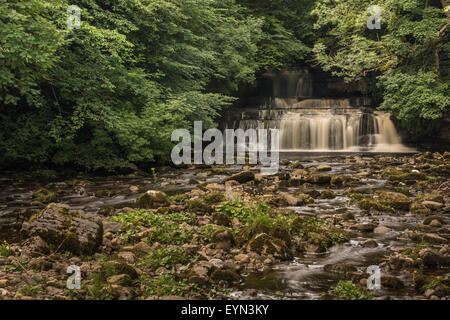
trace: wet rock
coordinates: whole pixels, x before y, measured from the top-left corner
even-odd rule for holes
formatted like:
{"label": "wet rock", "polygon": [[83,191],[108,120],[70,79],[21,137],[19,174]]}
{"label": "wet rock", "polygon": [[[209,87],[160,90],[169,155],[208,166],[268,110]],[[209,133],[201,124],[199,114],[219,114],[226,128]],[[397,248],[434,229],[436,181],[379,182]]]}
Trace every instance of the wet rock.
{"label": "wet rock", "polygon": [[322,172],[331,171],[332,170],[331,166],[324,164],[320,164],[322,165],[318,165],[316,168],[316,169],[318,172]]}
{"label": "wet rock", "polygon": [[378,247],[378,243],[374,240],[372,239],[368,239],[361,243],[361,247],[362,246],[366,248],[374,248]]}
{"label": "wet rock", "polygon": [[412,204],[411,205],[410,209],[411,213],[419,215],[427,215],[431,214],[431,209],[430,209],[421,203],[418,203],[416,202]]}
{"label": "wet rock", "polygon": [[308,195],[314,199],[316,199],[320,197],[321,193],[319,191],[315,190],[311,190],[303,192]]}
{"label": "wet rock", "polygon": [[115,213],[115,208],[110,206],[108,207],[102,208],[97,212],[98,214],[106,217],[111,216],[113,216]]}
{"label": "wet rock", "polygon": [[346,183],[347,179],[346,177],[337,175],[333,175],[335,176],[332,176],[330,181],[331,185],[336,186],[341,186]]}
{"label": "wet rock", "polygon": [[210,183],[212,184],[207,184],[205,188],[209,191],[212,192],[221,192],[225,191],[225,186],[220,184],[214,183]]}
{"label": "wet rock", "polygon": [[239,274],[232,270],[216,270],[212,272],[211,276],[211,280],[215,282],[224,281],[228,282],[229,283],[239,282],[240,278]]}
{"label": "wet rock", "polygon": [[134,296],[134,292],[132,288],[122,286],[113,284],[113,285],[110,286],[110,291],[113,297],[119,300],[132,300]]}
{"label": "wet rock", "polygon": [[233,180],[238,182],[242,184],[253,180],[255,179],[255,175],[253,172],[249,171],[244,171],[239,173],[238,173],[224,179],[223,182],[225,182]]}
{"label": "wet rock", "polygon": [[102,221],[103,225],[103,229],[105,233],[109,232],[113,234],[117,233],[122,229],[124,225],[121,223],[117,222],[113,222],[109,220],[106,219]]}
{"label": "wet rock", "polygon": [[423,200],[422,205],[431,210],[436,211],[445,206],[441,203],[436,202],[432,201],[424,201]]}
{"label": "wet rock", "polygon": [[447,223],[446,222],[444,218],[440,216],[434,215],[433,215],[425,218],[423,222],[424,225],[432,225],[430,224],[434,221],[438,221],[440,223],[439,227],[440,226]]}
{"label": "wet rock", "polygon": [[57,193],[44,188],[41,188],[32,194],[32,199],[36,200],[42,203],[47,204],[54,202],[57,202]]}
{"label": "wet rock", "polygon": [[389,228],[384,226],[379,226],[374,229],[374,233],[381,234],[383,234],[391,231],[393,230]]}
{"label": "wet rock", "polygon": [[289,164],[288,163],[288,168],[293,169],[304,169],[304,166],[299,162],[294,162]]}
{"label": "wet rock", "polygon": [[393,289],[403,289],[405,286],[402,280],[398,279],[397,277],[389,276],[382,276],[381,278],[381,282],[382,286]]}
{"label": "wet rock", "polygon": [[293,206],[297,206],[299,202],[299,200],[294,196],[290,194],[283,192],[281,193],[280,194],[280,199],[279,203],[283,204],[281,205]]}
{"label": "wet rock", "polygon": [[46,242],[39,236],[35,236],[25,240],[22,244],[22,249],[28,256],[32,257],[36,257],[50,254],[50,248]]}
{"label": "wet rock", "polygon": [[355,229],[362,232],[373,232],[375,227],[376,226],[372,223],[358,223],[360,224],[356,224],[351,227],[353,229]]}
{"label": "wet rock", "polygon": [[125,274],[118,274],[120,275],[115,275],[110,277],[107,279],[107,283],[113,285],[118,285],[125,286],[130,285],[132,281],[129,275]]}
{"label": "wet rock", "polygon": [[271,255],[282,260],[291,260],[293,257],[292,253],[283,241],[272,237],[265,233],[261,233],[254,236],[249,242],[247,248],[248,251],[257,253],[264,256]]}
{"label": "wet rock", "polygon": [[342,215],[342,219],[346,221],[351,220],[355,220],[355,215],[351,212],[346,212]]}
{"label": "wet rock", "polygon": [[140,209],[156,209],[162,207],[164,207],[170,205],[170,202],[168,198],[167,194],[161,191],[151,190],[150,190],[140,196],[137,200],[137,204]]}
{"label": "wet rock", "polygon": [[411,200],[405,195],[401,193],[395,192],[377,192],[377,198],[381,199],[384,201],[388,201],[393,208],[404,211],[408,211],[411,203]]}
{"label": "wet rock", "polygon": [[320,196],[320,199],[332,199],[336,198],[336,194],[331,190],[326,190],[322,192]]}
{"label": "wet rock", "polygon": [[329,184],[331,180],[331,176],[330,175],[322,174],[314,174],[307,178],[307,182],[318,184]]}
{"label": "wet rock", "polygon": [[299,193],[297,197],[298,203],[297,201],[297,205],[302,206],[307,205],[313,203],[314,203],[314,199],[309,195],[304,193]]}
{"label": "wet rock", "polygon": [[26,236],[30,237],[35,236],[39,236],[49,244],[53,245],[57,249],[69,251],[75,254],[92,254],[98,249],[102,242],[103,236],[103,229],[102,222],[94,217],[87,215],[82,211],[78,211],[70,210],[70,206],[59,204],[50,204],[45,208],[33,222],[25,222],[22,227],[22,233]]}
{"label": "wet rock", "polygon": [[418,266],[418,262],[417,264],[412,258],[398,253],[394,253],[393,255],[389,256],[387,262],[392,270],[398,270],[414,268],[414,267]]}
{"label": "wet rock", "polygon": [[324,270],[328,272],[341,273],[347,274],[348,273],[356,272],[357,270],[357,268],[353,265],[349,263],[337,263],[335,264],[328,264],[324,266]]}
{"label": "wet rock", "polygon": [[424,249],[419,252],[419,255],[423,262],[424,266],[429,267],[435,267],[444,266],[444,267],[448,266],[450,262],[450,258],[442,255],[439,253],[437,253],[430,249]]}
{"label": "wet rock", "polygon": [[232,221],[231,217],[227,214],[222,212],[213,212],[212,217],[212,219],[213,223],[219,225],[228,227],[231,226],[232,222]]}
{"label": "wet rock", "polygon": [[213,265],[210,263],[205,261],[201,261],[197,263],[191,268],[191,269],[188,275],[188,278],[189,282],[201,285],[203,285],[209,282],[209,276],[213,269]]}
{"label": "wet rock", "polygon": [[242,264],[248,263],[250,260],[249,256],[245,254],[239,254],[234,257],[234,258],[237,263]]}
{"label": "wet rock", "polygon": [[213,235],[212,239],[215,244],[217,249],[229,250],[232,246],[236,244],[236,241],[232,233],[228,230],[217,230]]}
{"label": "wet rock", "polygon": [[444,238],[434,233],[426,233],[428,234],[424,234],[422,238],[423,240],[424,241],[433,244],[444,244],[448,242],[447,239]]}

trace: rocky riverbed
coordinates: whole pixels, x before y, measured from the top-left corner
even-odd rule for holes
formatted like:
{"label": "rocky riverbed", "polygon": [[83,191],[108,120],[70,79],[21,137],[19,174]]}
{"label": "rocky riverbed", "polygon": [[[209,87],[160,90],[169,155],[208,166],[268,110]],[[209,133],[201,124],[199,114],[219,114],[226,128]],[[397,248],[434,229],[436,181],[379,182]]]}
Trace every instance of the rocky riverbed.
{"label": "rocky riverbed", "polygon": [[[146,172],[98,177],[79,175],[68,178],[53,171],[26,173],[5,173],[0,179],[0,299],[434,299],[450,299],[450,226],[450,153],[423,153],[411,155],[332,155],[283,160],[279,173],[273,176],[261,176],[256,166],[197,166],[178,168],[159,168]],[[381,290],[367,290],[368,266],[378,266],[381,270]],[[67,289],[68,266],[78,266],[81,272],[81,289],[73,290]]]}

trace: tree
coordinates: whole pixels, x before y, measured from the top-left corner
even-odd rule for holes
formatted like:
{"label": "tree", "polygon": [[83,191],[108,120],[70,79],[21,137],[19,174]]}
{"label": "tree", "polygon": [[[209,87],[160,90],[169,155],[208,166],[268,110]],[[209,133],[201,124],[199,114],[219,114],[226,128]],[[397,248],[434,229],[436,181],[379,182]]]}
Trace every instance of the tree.
{"label": "tree", "polygon": [[[448,93],[449,86],[448,61],[449,46],[446,27],[449,21],[442,7],[446,1],[425,1],[411,0],[399,1],[389,0],[369,1],[361,0],[355,1],[350,5],[345,1],[320,0],[313,12],[318,18],[315,28],[319,30],[326,30],[326,36],[318,41],[314,48],[317,61],[324,69],[344,78],[348,82],[361,80],[374,76],[377,85],[381,90],[382,103],[380,108],[391,112],[409,131],[417,131],[417,123],[423,124],[425,120],[435,120],[441,118],[450,104]],[[369,5],[378,5],[382,10],[381,14],[382,26],[381,30],[369,30],[365,25],[370,16]]]}

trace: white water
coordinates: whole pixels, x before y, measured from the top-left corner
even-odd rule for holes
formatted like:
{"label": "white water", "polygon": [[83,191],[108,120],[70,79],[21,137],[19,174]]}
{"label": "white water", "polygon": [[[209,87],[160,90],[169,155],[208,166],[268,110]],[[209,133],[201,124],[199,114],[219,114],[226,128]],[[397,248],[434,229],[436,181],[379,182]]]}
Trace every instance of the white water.
{"label": "white water", "polygon": [[[372,113],[364,112],[357,108],[351,108],[348,99],[325,100],[315,99],[309,99],[296,103],[292,103],[292,99],[284,99],[278,98],[274,100],[275,109],[283,109],[279,113],[260,110],[261,120],[241,120],[238,126],[243,129],[255,128],[278,128],[280,132],[280,151],[356,151],[391,152],[409,152],[414,150],[403,145],[401,139],[389,114],[378,111]],[[273,120],[262,120],[269,114]]]}
{"label": "white water", "polygon": [[[371,100],[363,97],[348,99],[327,99],[313,98],[315,91],[313,86],[320,87],[326,84],[313,84],[313,78],[308,70],[296,70],[294,71],[283,71],[279,73],[269,73],[264,76],[271,81],[272,92],[266,92],[270,98],[265,106],[259,106],[258,115],[249,116],[242,112],[239,122],[233,126],[243,129],[265,129],[276,128],[280,130],[280,151],[324,151],[328,152],[341,151],[406,152],[415,151],[404,146],[392,120],[389,114],[368,108]],[[360,109],[360,105],[367,106]],[[353,106],[351,101],[358,106]]]}

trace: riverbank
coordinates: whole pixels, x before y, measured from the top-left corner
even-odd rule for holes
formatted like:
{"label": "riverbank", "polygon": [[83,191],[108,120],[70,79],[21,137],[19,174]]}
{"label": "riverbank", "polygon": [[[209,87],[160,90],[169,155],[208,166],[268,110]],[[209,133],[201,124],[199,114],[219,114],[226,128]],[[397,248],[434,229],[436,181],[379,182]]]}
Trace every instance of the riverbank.
{"label": "riverbank", "polygon": [[[412,155],[331,155],[284,160],[277,175],[268,177],[259,175],[259,168],[249,166],[169,168],[157,168],[154,172],[104,177],[79,176],[68,180],[11,174],[1,178],[0,234],[2,241],[0,263],[0,298],[5,299],[310,299],[448,299],[450,295],[449,283],[450,197],[449,188],[450,154],[426,153]],[[381,290],[367,291],[367,267],[378,265],[382,271]],[[68,266],[79,266],[81,273],[81,290],[67,290]]]}

